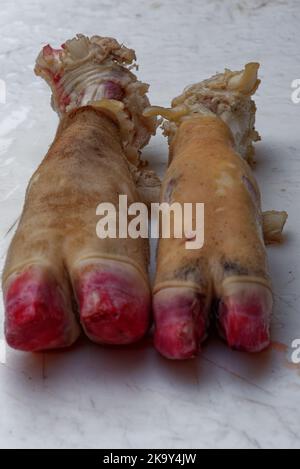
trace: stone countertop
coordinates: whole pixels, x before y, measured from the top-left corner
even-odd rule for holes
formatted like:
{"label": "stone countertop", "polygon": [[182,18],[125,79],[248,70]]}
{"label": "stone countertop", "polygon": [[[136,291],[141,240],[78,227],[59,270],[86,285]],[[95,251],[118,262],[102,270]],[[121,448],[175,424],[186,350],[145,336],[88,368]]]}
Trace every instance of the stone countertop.
{"label": "stone countertop", "polygon": [[[186,85],[206,78],[226,67],[239,70],[247,61],[260,61],[262,83],[256,98],[258,108],[257,127],[264,139],[257,146],[257,176],[262,190],[264,209],[288,210],[289,216],[284,245],[268,248],[276,301],[273,322],[273,344],[270,350],[255,357],[231,351],[216,337],[207,341],[200,357],[192,362],[177,363],[166,361],[155,352],[149,340],[128,349],[98,347],[83,339],[69,351],[34,355],[19,353],[4,347],[2,329],[0,333],[0,447],[39,448],[300,448],[300,368],[291,363],[293,339],[300,338],[300,158],[299,105],[291,101],[291,82],[300,77],[299,29],[300,5],[298,1],[236,0],[231,2],[196,0],[132,0],[40,1],[2,0],[0,18],[0,79],[6,82],[6,103],[0,104],[0,244],[1,269],[12,233],[10,229],[20,214],[27,182],[53,139],[58,119],[49,106],[49,89],[33,72],[34,61],[42,45],[49,42],[56,47],[78,32],[114,36],[136,50],[140,67],[139,77],[151,84],[150,98],[153,103],[167,105]],[[158,133],[144,153],[154,168],[164,171],[167,154],[166,140]]]}

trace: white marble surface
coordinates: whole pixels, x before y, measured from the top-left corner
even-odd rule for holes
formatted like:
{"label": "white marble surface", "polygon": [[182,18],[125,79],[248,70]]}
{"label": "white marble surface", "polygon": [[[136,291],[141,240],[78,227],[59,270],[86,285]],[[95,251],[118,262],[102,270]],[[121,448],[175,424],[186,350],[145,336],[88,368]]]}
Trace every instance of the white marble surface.
{"label": "white marble surface", "polygon": [[[57,120],[49,105],[49,91],[44,83],[33,75],[33,64],[41,45],[47,42],[58,45],[78,32],[115,36],[137,50],[140,66],[140,77],[151,83],[151,100],[164,106],[187,84],[204,78],[226,66],[238,68],[250,60],[260,60],[262,84],[257,96],[258,112],[257,126],[264,139],[257,147],[257,176],[261,184],[265,208],[287,209],[289,214],[285,245],[268,249],[276,296],[276,304],[273,325],[273,340],[287,346],[274,345],[270,351],[258,356],[248,356],[230,351],[216,338],[208,341],[199,360],[186,363],[170,363],[159,357],[148,342],[126,350],[100,348],[83,340],[69,352],[31,355],[6,350],[6,363],[0,364],[0,447],[37,448],[155,448],[219,448],[300,447],[300,369],[289,365],[292,339],[300,338],[300,201],[300,137],[299,126],[300,106],[291,102],[291,81],[300,77],[299,33],[300,17],[300,1],[258,0],[222,1],[190,0],[126,0],[63,0],[1,0],[0,23],[0,77],[7,83],[7,103],[0,105],[0,242],[1,268],[10,236],[7,232],[19,215],[28,178],[41,159],[53,137]],[[144,153],[161,169],[167,153],[166,142],[159,134]],[[0,359],[5,358],[2,348]]]}

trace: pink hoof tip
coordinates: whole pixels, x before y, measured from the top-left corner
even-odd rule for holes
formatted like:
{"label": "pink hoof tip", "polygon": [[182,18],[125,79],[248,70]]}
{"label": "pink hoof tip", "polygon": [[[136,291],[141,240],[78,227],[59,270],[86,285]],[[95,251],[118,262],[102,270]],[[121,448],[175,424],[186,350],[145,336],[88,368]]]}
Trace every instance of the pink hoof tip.
{"label": "pink hoof tip", "polygon": [[59,286],[53,278],[39,267],[33,266],[12,280],[8,287],[5,296],[5,308],[6,312],[5,331],[7,343],[13,348],[20,350],[33,352],[38,351],[62,347],[68,345],[68,326],[64,309],[64,301]]}
{"label": "pink hoof tip", "polygon": [[90,339],[97,343],[116,345],[123,345],[133,343],[142,338],[146,333],[149,327],[150,311],[150,295],[142,283],[142,288],[138,288],[139,282],[134,282],[130,276],[115,274],[111,272],[103,270],[98,270],[94,268],[81,273],[78,278],[76,289],[80,310],[80,317],[83,328]]}
{"label": "pink hoof tip", "polygon": [[163,357],[170,359],[179,360],[190,359],[196,357],[200,350],[200,342],[197,341],[194,332],[194,326],[188,322],[169,321],[165,323],[163,328],[158,326],[160,328],[155,330],[155,334],[154,343],[156,348]]}
{"label": "pink hoof tip", "polygon": [[263,311],[259,303],[249,303],[247,307],[236,304],[232,304],[229,306],[223,303],[220,307],[219,314],[219,325],[220,331],[226,340],[229,346],[234,349],[251,353],[255,353],[260,352],[267,348],[270,344],[270,325],[269,327],[270,316]]}
{"label": "pink hoof tip", "polygon": [[200,345],[206,337],[207,325],[207,320],[201,297],[192,291],[186,291],[181,294],[176,293],[173,297],[174,291],[172,288],[172,292],[164,291],[158,294],[154,301],[155,329],[154,343],[156,348],[160,354],[167,358],[176,360],[191,359],[198,355],[200,351]]}

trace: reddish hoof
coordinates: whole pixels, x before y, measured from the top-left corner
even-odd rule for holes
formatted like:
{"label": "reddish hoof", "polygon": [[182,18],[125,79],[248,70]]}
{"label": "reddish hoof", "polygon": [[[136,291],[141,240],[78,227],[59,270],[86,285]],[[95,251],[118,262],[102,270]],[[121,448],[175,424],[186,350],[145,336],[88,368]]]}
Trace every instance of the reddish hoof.
{"label": "reddish hoof", "polygon": [[154,341],[156,349],[165,357],[171,359],[189,359],[194,357],[200,352],[200,345],[206,337],[207,331],[207,316],[205,304],[203,297],[191,290],[182,289],[181,293],[176,289],[166,289],[156,294],[154,301],[155,329],[155,334]]}
{"label": "reddish hoof", "polygon": [[60,287],[54,278],[42,268],[36,266],[32,266],[25,271],[14,278],[9,284],[5,294],[5,304],[6,314],[5,329],[6,339],[9,345],[16,349],[26,351],[38,351],[69,346],[77,337],[77,328],[70,322],[66,312],[65,302]]}
{"label": "reddish hoof", "polygon": [[89,338],[95,342],[105,344],[113,344],[117,345],[128,344],[135,342],[142,338],[146,333],[149,327],[150,317],[150,292],[146,289],[143,281],[137,277],[136,273],[128,272],[128,276],[124,274],[124,270],[114,273],[109,270],[101,270],[95,266],[91,266],[79,274],[76,284],[76,292],[79,304],[81,324]]}
{"label": "reddish hoof", "polygon": [[230,347],[237,350],[253,353],[262,351],[270,345],[270,321],[272,309],[272,301],[270,292],[265,287],[258,285],[248,285],[246,286],[240,286],[240,291],[233,295],[226,297],[220,305],[218,314],[219,328],[220,333],[225,339]]}

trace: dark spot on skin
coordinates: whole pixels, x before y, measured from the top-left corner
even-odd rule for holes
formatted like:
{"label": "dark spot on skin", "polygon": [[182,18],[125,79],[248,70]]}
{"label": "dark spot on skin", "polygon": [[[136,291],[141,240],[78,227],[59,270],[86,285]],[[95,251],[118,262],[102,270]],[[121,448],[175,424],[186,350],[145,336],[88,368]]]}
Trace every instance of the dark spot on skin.
{"label": "dark spot on skin", "polygon": [[203,270],[201,267],[201,260],[197,259],[193,261],[188,260],[188,262],[179,268],[174,272],[174,279],[184,281],[197,283],[200,286],[204,286],[205,283],[206,285],[206,281],[203,275]]}
{"label": "dark spot on skin", "polygon": [[259,197],[256,190],[254,186],[248,177],[244,176],[243,176],[242,180],[254,203],[256,206],[259,202]]}
{"label": "dark spot on skin", "polygon": [[222,264],[225,274],[229,276],[237,275],[241,276],[245,275],[249,275],[249,272],[247,268],[241,265],[237,262],[228,261],[224,261]]}
{"label": "dark spot on skin", "polygon": [[266,273],[264,269],[262,268],[258,268],[257,269],[255,265],[251,265],[247,267],[246,267],[237,262],[232,261],[224,260],[221,264],[224,270],[224,276],[226,277],[237,276],[255,276],[263,278],[266,278]]}
{"label": "dark spot on skin", "polygon": [[172,203],[172,196],[174,189],[179,181],[180,179],[180,177],[175,177],[177,178],[171,178],[167,185],[164,193],[163,202],[170,203],[168,204]]}

